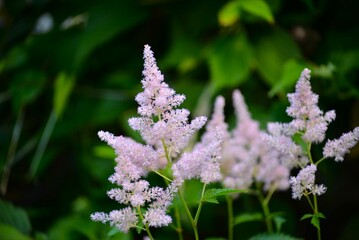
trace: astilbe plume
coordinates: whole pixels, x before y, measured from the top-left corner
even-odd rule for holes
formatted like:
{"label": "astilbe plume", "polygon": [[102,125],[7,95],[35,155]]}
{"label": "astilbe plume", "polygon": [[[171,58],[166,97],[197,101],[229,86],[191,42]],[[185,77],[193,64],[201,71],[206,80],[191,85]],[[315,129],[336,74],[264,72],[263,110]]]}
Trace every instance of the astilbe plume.
{"label": "astilbe plume", "polygon": [[[321,160],[315,164],[311,156],[310,150],[312,143],[320,143],[324,141],[326,132],[328,128],[328,124],[334,120],[336,116],[334,109],[325,113],[318,107],[319,96],[312,92],[310,81],[310,70],[304,69],[299,79],[296,84],[295,92],[288,94],[288,98],[290,105],[285,112],[294,119],[288,123],[268,123],[268,134],[263,134],[263,139],[272,147],[281,152],[284,163],[291,168],[300,166],[301,170],[296,177],[291,177],[292,197],[299,200],[304,193],[307,197],[309,194],[318,195],[324,194],[327,188],[323,185],[315,185],[315,174],[317,167]],[[359,141],[359,128],[355,128],[353,131],[342,135],[339,139],[327,141],[323,149],[323,159],[331,157],[334,157],[336,161],[342,161],[344,155]],[[295,143],[294,139],[299,137],[303,144],[299,144],[298,139]]]}
{"label": "astilbe plume", "polygon": [[[93,221],[108,222],[123,232],[128,232],[130,228],[136,227],[140,220],[148,227],[159,227],[166,226],[172,222],[172,218],[166,212],[183,181],[186,177],[176,178],[165,188],[157,187],[151,187],[149,181],[142,179],[151,171],[156,171],[164,168],[169,164],[168,157],[175,156],[186,146],[192,135],[206,123],[206,117],[197,117],[189,123],[188,119],[190,112],[186,109],[176,109],[184,100],[186,96],[177,94],[164,82],[164,78],[156,65],[156,61],[149,46],[145,44],[144,53],[144,67],[142,84],[144,90],[135,97],[139,105],[137,113],[141,116],[129,119],[129,126],[140,133],[146,145],[138,143],[131,139],[121,136],[116,137],[111,132],[99,131],[98,136],[115,150],[116,158],[115,173],[108,179],[119,187],[106,192],[110,198],[120,203],[128,206],[122,209],[113,211],[109,213],[97,212],[90,215]],[[221,144],[221,132],[219,128],[218,131],[209,130],[211,137],[204,137],[202,143],[197,144],[190,157],[201,156],[198,160],[201,170],[197,175],[205,182],[212,182],[219,178],[218,150]]]}
{"label": "astilbe plume", "polygon": [[345,133],[338,139],[332,140],[328,140],[325,145],[323,149],[323,154],[325,158],[334,157],[334,160],[338,162],[339,161],[343,161],[344,159],[344,155],[349,152],[349,149],[353,147],[358,143],[359,139],[359,127],[356,127],[353,131],[346,133]]}
{"label": "astilbe plume", "polygon": [[235,189],[246,189],[250,187],[254,181],[264,182],[264,190],[268,190],[271,186],[275,185],[278,190],[286,190],[289,186],[289,169],[279,161],[280,152],[268,146],[261,136],[264,134],[259,127],[259,123],[252,119],[240,90],[233,91],[233,103],[237,119],[236,126],[232,131],[228,133],[223,145],[221,166],[224,177],[223,182],[224,186]]}
{"label": "astilbe plume", "polygon": [[139,105],[138,112],[142,117],[136,117],[129,119],[129,124],[132,129],[139,132],[146,143],[161,149],[165,145],[172,156],[176,156],[188,143],[194,133],[204,126],[207,120],[204,116],[193,119],[189,124],[188,119],[190,112],[186,109],[175,109],[185,100],[185,96],[178,94],[164,82],[164,78],[157,66],[153,53],[148,45],[145,45],[144,52],[144,68],[143,72],[144,78],[141,82],[143,86],[144,91],[140,93],[135,97]]}
{"label": "astilbe plume", "polygon": [[185,152],[172,167],[174,176],[179,179],[190,179],[197,178],[206,184],[220,180],[222,176],[220,172],[220,162],[223,139],[226,137],[227,125],[224,121],[224,115],[223,111],[224,105],[224,97],[217,97],[212,117],[206,126],[206,130],[202,137],[200,142],[196,144],[191,152]]}

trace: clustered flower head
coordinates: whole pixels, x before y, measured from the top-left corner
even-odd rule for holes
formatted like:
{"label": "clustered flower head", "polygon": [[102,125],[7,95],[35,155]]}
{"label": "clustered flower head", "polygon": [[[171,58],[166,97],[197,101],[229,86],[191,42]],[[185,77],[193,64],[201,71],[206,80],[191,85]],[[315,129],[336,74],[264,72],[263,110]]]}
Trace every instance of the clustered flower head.
{"label": "clustered flower head", "polygon": [[156,147],[160,149],[165,144],[172,156],[175,156],[183,150],[194,133],[204,126],[207,120],[207,117],[198,117],[189,122],[188,118],[191,113],[186,109],[175,109],[185,100],[185,96],[178,94],[164,82],[164,78],[157,66],[153,53],[149,46],[145,44],[144,53],[144,68],[143,73],[144,77],[142,81],[143,91],[136,96],[136,100],[139,104],[138,113],[142,116],[129,119],[129,124],[132,129],[139,132],[146,143]]}
{"label": "clustered flower head", "polygon": [[279,190],[286,190],[289,186],[289,169],[280,162],[279,151],[272,148],[261,137],[263,133],[260,129],[257,121],[253,120],[242,95],[238,89],[233,92],[233,104],[236,116],[236,126],[232,131],[227,134],[223,145],[221,166],[223,175],[223,183],[225,187],[236,189],[246,189],[250,187],[254,181],[264,182],[264,190],[268,190],[271,186],[275,186]]}
{"label": "clustered flower head", "polygon": [[[176,162],[172,162],[172,158],[178,156],[186,146],[194,133],[205,125],[207,117],[198,117],[189,122],[190,111],[176,108],[185,100],[185,96],[178,94],[164,82],[164,78],[157,66],[153,53],[147,44],[144,51],[143,91],[135,97],[139,105],[138,110],[139,117],[129,119],[129,126],[140,133],[144,141],[145,145],[123,136],[114,136],[111,132],[99,131],[99,137],[114,149],[116,154],[116,164],[114,174],[109,177],[109,181],[120,186],[107,192],[109,197],[121,204],[128,205],[128,207],[108,213],[98,212],[91,215],[91,219],[95,221],[106,222],[124,232],[137,226],[140,221],[149,227],[159,227],[166,226],[172,222],[172,217],[166,213],[178,189],[186,179],[199,178],[202,182],[207,183],[218,181],[221,177],[219,162],[220,152],[225,125],[221,125],[220,116],[221,100],[218,101],[218,106],[213,119],[207,127],[207,131],[203,136],[201,142],[195,145],[192,151],[183,153]],[[151,187],[149,182],[144,179],[150,171],[156,171],[166,168],[169,164],[172,168],[174,178],[166,188],[156,186]]]}
{"label": "clustered flower head", "polygon": [[217,97],[213,114],[211,119],[208,123],[205,132],[202,137],[200,142],[196,144],[191,152],[185,152],[182,156],[172,167],[174,176],[180,179],[191,179],[196,178],[207,184],[212,182],[219,181],[222,177],[220,170],[220,166],[221,152],[223,140],[226,137],[227,125],[224,121],[224,116],[223,109],[225,104],[223,97]]}
{"label": "clustered flower head", "polygon": [[291,177],[290,180],[292,191],[292,195],[293,199],[300,199],[304,195],[303,194],[307,195],[311,194],[320,195],[324,194],[326,192],[326,188],[323,184],[319,185],[315,184],[315,173],[317,169],[316,165],[312,164],[310,164],[304,168],[300,170],[300,171],[296,177]]}
{"label": "clustered flower head", "polygon": [[[296,85],[294,93],[287,94],[290,104],[286,111],[289,116],[294,119],[289,123],[268,123],[268,134],[264,134],[262,137],[268,144],[280,152],[282,161],[291,168],[300,166],[301,170],[296,177],[291,177],[290,182],[292,189],[292,195],[294,199],[300,199],[303,194],[307,195],[311,194],[318,195],[324,194],[327,188],[323,185],[315,185],[315,174],[317,167],[309,155],[310,148],[312,143],[320,143],[324,141],[326,132],[328,128],[328,124],[334,120],[336,116],[334,109],[325,113],[318,107],[319,96],[312,92],[310,81],[310,70],[304,69]],[[359,140],[359,128],[355,128],[353,131],[342,135],[339,139],[326,141],[323,151],[323,158],[334,157],[336,161],[343,161],[343,157]],[[303,143],[302,145],[294,141],[294,137],[299,137]]]}

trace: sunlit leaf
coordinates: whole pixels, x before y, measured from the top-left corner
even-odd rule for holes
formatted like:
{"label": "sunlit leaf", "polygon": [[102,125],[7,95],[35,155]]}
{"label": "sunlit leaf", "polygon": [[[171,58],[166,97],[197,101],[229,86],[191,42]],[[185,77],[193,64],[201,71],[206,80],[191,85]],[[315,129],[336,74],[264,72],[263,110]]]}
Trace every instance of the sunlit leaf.
{"label": "sunlit leaf", "polygon": [[239,0],[240,6],[240,8],[251,14],[264,19],[269,22],[272,23],[274,22],[274,18],[272,14],[271,10],[267,3],[263,0],[241,0],[240,2]]}
{"label": "sunlit leaf", "polygon": [[218,14],[218,20],[220,24],[221,25],[226,27],[229,26],[233,25],[237,22],[240,17],[240,1],[229,1],[221,8]]}

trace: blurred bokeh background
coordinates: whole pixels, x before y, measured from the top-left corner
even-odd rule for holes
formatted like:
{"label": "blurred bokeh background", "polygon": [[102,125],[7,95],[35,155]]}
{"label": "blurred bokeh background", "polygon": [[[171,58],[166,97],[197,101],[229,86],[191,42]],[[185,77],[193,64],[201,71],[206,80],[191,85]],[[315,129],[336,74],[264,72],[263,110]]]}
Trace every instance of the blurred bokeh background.
{"label": "blurred bokeh background", "polygon": [[[210,114],[214,97],[220,94],[227,99],[227,121],[233,124],[231,93],[236,87],[242,91],[253,117],[265,128],[268,121],[289,121],[284,109],[289,105],[285,94],[293,91],[295,83],[304,67],[311,69],[313,90],[320,95],[319,104],[324,111],[336,109],[337,120],[330,125],[327,136],[333,139],[359,125],[359,1],[309,0],[288,1],[282,0],[102,0],[0,0],[0,160],[1,182],[0,217],[0,239],[139,239],[140,235],[134,232],[128,235],[116,234],[107,226],[89,221],[89,215],[95,211],[108,211],[119,207],[105,193],[113,186],[106,179],[113,173],[113,151],[97,138],[98,130],[106,130],[116,134],[140,138],[128,127],[127,118],[136,115],[135,95],[141,90],[142,54],[144,43],[151,46],[166,81],[178,92],[186,95],[187,99],[182,106],[189,109],[193,116]],[[318,180],[329,188],[327,193],[319,198],[320,209],[327,217],[322,223],[323,239],[356,239],[359,226],[359,176],[359,150],[356,146],[341,164],[328,159],[321,166]],[[306,201],[291,200],[291,192],[275,193],[271,205],[272,210],[286,212],[283,231],[291,235],[313,240],[317,234],[308,221],[299,221],[301,216],[310,211]],[[204,205],[199,227],[201,239],[226,236],[226,212],[224,203],[220,205]],[[235,227],[235,236],[243,240],[265,229],[263,223],[247,223]],[[251,196],[244,196],[235,201],[235,213],[256,211],[260,205]],[[161,239],[172,239],[171,231],[160,229],[154,233]],[[321,144],[313,148],[315,157],[321,158]],[[192,239],[190,228],[185,225],[186,239]]]}

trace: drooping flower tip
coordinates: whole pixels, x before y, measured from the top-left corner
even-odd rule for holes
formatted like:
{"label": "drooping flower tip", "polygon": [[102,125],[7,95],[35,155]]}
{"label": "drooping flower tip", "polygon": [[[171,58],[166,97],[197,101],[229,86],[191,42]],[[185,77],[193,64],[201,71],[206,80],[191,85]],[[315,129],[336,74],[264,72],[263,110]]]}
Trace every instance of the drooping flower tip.
{"label": "drooping flower tip", "polygon": [[346,133],[342,134],[342,136],[338,139],[332,140],[328,140],[325,145],[323,149],[323,155],[325,158],[334,157],[334,160],[338,162],[339,161],[343,161],[344,159],[344,155],[348,153],[349,153],[350,149],[352,148],[358,143],[359,139],[359,127],[356,127],[353,131]]}

